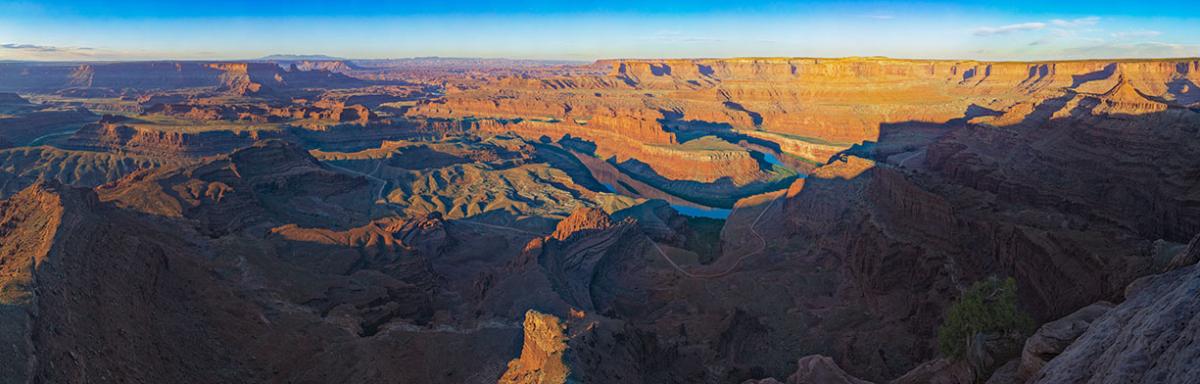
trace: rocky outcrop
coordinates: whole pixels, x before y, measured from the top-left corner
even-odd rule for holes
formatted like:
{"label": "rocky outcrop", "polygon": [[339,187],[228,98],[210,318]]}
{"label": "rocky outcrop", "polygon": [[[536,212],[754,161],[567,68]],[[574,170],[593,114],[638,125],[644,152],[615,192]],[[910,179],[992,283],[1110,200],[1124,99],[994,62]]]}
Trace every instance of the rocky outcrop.
{"label": "rocky outcrop", "polygon": [[577,233],[589,230],[602,230],[612,227],[614,224],[611,218],[605,213],[597,208],[586,207],[577,209],[569,216],[558,223],[555,232],[549,236],[560,241],[565,241]]}
{"label": "rocky outcrop", "polygon": [[7,200],[0,201],[0,240],[0,297],[0,341],[11,346],[0,353],[0,376],[11,382],[31,382],[37,366],[37,349],[33,336],[39,309],[37,298],[38,282],[36,278],[38,265],[48,258],[63,218],[63,204],[61,196],[53,192],[54,187],[40,183]]}
{"label": "rocky outcrop", "polygon": [[571,373],[564,360],[567,347],[566,326],[556,317],[531,310],[526,313],[524,323],[524,339],[520,357],[510,362],[507,370],[498,382],[505,384],[564,384],[568,382],[568,378]]}
{"label": "rocky outcrop", "polygon": [[1184,383],[1200,376],[1200,369],[1194,363],[1200,356],[1200,351],[1192,344],[1200,332],[1200,301],[1196,301],[1196,293],[1200,286],[1200,265],[1192,265],[1174,271],[1142,278],[1129,286],[1125,300],[1091,322],[1091,326],[1062,352],[1047,363],[1032,380],[1037,383],[1083,382],[1102,383],[1145,382]]}
{"label": "rocky outcrop", "polygon": [[250,145],[261,140],[283,136],[284,132],[256,130],[247,131],[215,130],[189,132],[167,128],[161,128],[150,125],[140,125],[123,117],[106,115],[98,122],[85,125],[69,137],[61,146],[66,149],[121,153],[172,158],[212,156]]}
{"label": "rocky outcrop", "polygon": [[1106,302],[1099,302],[1083,308],[1063,318],[1044,324],[1030,337],[1026,340],[1015,377],[1016,382],[1025,382],[1039,372],[1047,362],[1059,355],[1081,335],[1085,332],[1095,320],[1112,309],[1113,305]]}
{"label": "rocky outcrop", "polygon": [[632,219],[614,223],[604,213],[594,208],[579,208],[560,223],[552,235],[542,239],[536,239],[530,242],[522,258],[535,260],[554,293],[570,307],[588,312],[629,315],[645,310],[644,294],[645,276],[640,273],[646,266],[646,260],[640,256],[646,252],[649,241]]}

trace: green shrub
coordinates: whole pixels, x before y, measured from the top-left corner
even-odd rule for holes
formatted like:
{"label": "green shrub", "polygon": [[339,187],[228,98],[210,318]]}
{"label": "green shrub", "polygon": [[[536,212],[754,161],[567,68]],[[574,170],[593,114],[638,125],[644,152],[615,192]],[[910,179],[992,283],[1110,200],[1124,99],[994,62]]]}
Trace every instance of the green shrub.
{"label": "green shrub", "polygon": [[1034,326],[1033,320],[1017,308],[1016,283],[1012,277],[1003,280],[991,278],[975,282],[964,295],[948,309],[944,322],[938,331],[939,348],[943,355],[957,359],[962,359],[966,353],[969,345],[976,334],[1029,334]]}

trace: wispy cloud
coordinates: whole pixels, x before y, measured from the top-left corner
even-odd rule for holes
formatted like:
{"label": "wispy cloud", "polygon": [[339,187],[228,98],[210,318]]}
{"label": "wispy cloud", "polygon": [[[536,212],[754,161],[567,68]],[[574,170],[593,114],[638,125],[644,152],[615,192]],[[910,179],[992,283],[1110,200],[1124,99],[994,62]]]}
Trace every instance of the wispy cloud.
{"label": "wispy cloud", "polygon": [[1059,19],[1054,19],[1043,22],[1030,22],[993,27],[986,26],[977,28],[972,32],[976,36],[987,36],[1000,35],[1018,32],[1042,30],[1051,27],[1055,27],[1054,31],[1058,36],[1056,37],[1062,37],[1062,31],[1064,31],[1086,27],[1093,26],[1099,23],[1100,18],[1095,16],[1090,16],[1071,20]]}
{"label": "wispy cloud", "polygon": [[1046,23],[1038,22],[1028,22],[1026,23],[1014,24],[995,27],[979,27],[974,30],[973,34],[977,36],[987,36],[1007,34],[1014,32],[1038,30],[1046,28]]}
{"label": "wispy cloud", "polygon": [[1046,45],[1055,41],[1060,40],[1074,38],[1078,40],[1092,41],[1095,42],[1095,39],[1079,37],[1076,30],[1060,28],[1053,28],[1040,38],[1028,44],[1030,46]]}
{"label": "wispy cloud", "polygon": [[1074,28],[1097,25],[1101,18],[1094,16],[1087,17],[1069,20],[1059,19],[1054,19],[1050,21],[1050,24],[1058,27],[1069,28]]}
{"label": "wispy cloud", "polygon": [[1150,30],[1142,30],[1140,31],[1133,31],[1115,32],[1110,35],[1115,39],[1123,40],[1130,39],[1141,39],[1155,37],[1160,36],[1162,33],[1158,31]]}
{"label": "wispy cloud", "polygon": [[0,59],[6,58],[27,59],[60,59],[83,58],[90,58],[101,52],[93,48],[87,47],[67,47],[21,43],[5,43],[0,45]]}
{"label": "wispy cloud", "polygon": [[0,44],[0,48],[8,50],[18,50],[32,52],[61,52],[71,50],[88,50],[91,48],[63,48],[51,46],[29,44],[7,43],[5,44]]}

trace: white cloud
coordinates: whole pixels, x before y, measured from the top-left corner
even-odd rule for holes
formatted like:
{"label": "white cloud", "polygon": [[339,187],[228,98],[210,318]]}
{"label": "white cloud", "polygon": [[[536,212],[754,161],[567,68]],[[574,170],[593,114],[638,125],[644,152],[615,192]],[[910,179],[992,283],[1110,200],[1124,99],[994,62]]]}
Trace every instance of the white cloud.
{"label": "white cloud", "polygon": [[1063,37],[1065,32],[1070,32],[1069,30],[1097,25],[1101,18],[1094,16],[1087,17],[1068,20],[1060,19],[1053,19],[1046,22],[1030,22],[1008,25],[997,27],[980,27],[975,29],[973,34],[977,36],[986,36],[999,35],[1017,32],[1042,30],[1048,27],[1055,27],[1054,34],[1047,39],[1043,39],[1042,44],[1047,41],[1056,37]]}
{"label": "white cloud", "polygon": [[1014,24],[997,27],[981,27],[974,30],[973,34],[977,36],[986,36],[1006,34],[1014,32],[1038,30],[1044,29],[1047,25],[1041,22],[1028,22],[1026,23]]}
{"label": "white cloud", "polygon": [[88,47],[68,47],[20,43],[4,43],[0,45],[0,59],[31,60],[59,60],[82,59],[94,59],[100,56],[108,55],[109,53]]}
{"label": "white cloud", "polygon": [[1033,46],[1044,45],[1059,40],[1068,39],[1077,37],[1078,33],[1074,30],[1059,28],[1052,28],[1042,37],[1028,44],[1028,45]]}
{"label": "white cloud", "polygon": [[1096,25],[1101,18],[1094,16],[1087,17],[1069,20],[1057,19],[1051,20],[1050,23],[1055,26],[1067,28],[1073,28]]}
{"label": "white cloud", "polygon": [[0,44],[0,49],[7,50],[13,50],[29,52],[60,52],[76,50],[90,50],[90,48],[68,48],[30,44],[7,43],[5,44]]}

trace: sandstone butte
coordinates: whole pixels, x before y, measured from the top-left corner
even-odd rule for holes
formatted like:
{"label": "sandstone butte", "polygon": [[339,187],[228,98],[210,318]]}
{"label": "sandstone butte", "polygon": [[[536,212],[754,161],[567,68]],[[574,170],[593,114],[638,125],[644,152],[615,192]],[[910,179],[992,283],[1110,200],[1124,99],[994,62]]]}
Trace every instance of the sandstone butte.
{"label": "sandstone butte", "polygon": [[[0,65],[0,93],[0,104],[0,346],[0,378],[18,382],[86,382],[841,383],[953,383],[1188,382],[1196,376],[1196,287],[1200,256],[1200,59],[1031,62],[924,61],[878,58],[749,58],[677,60],[607,60],[584,66],[442,69],[436,65],[359,66],[352,62],[242,63],[172,62]],[[949,307],[975,282],[993,277],[1013,277],[1018,308],[1038,325],[1022,335],[975,333],[966,357],[953,358],[938,351],[937,333]],[[725,221],[686,217],[667,203],[682,207],[730,207]],[[387,83],[397,79],[429,81],[436,90]]]}

